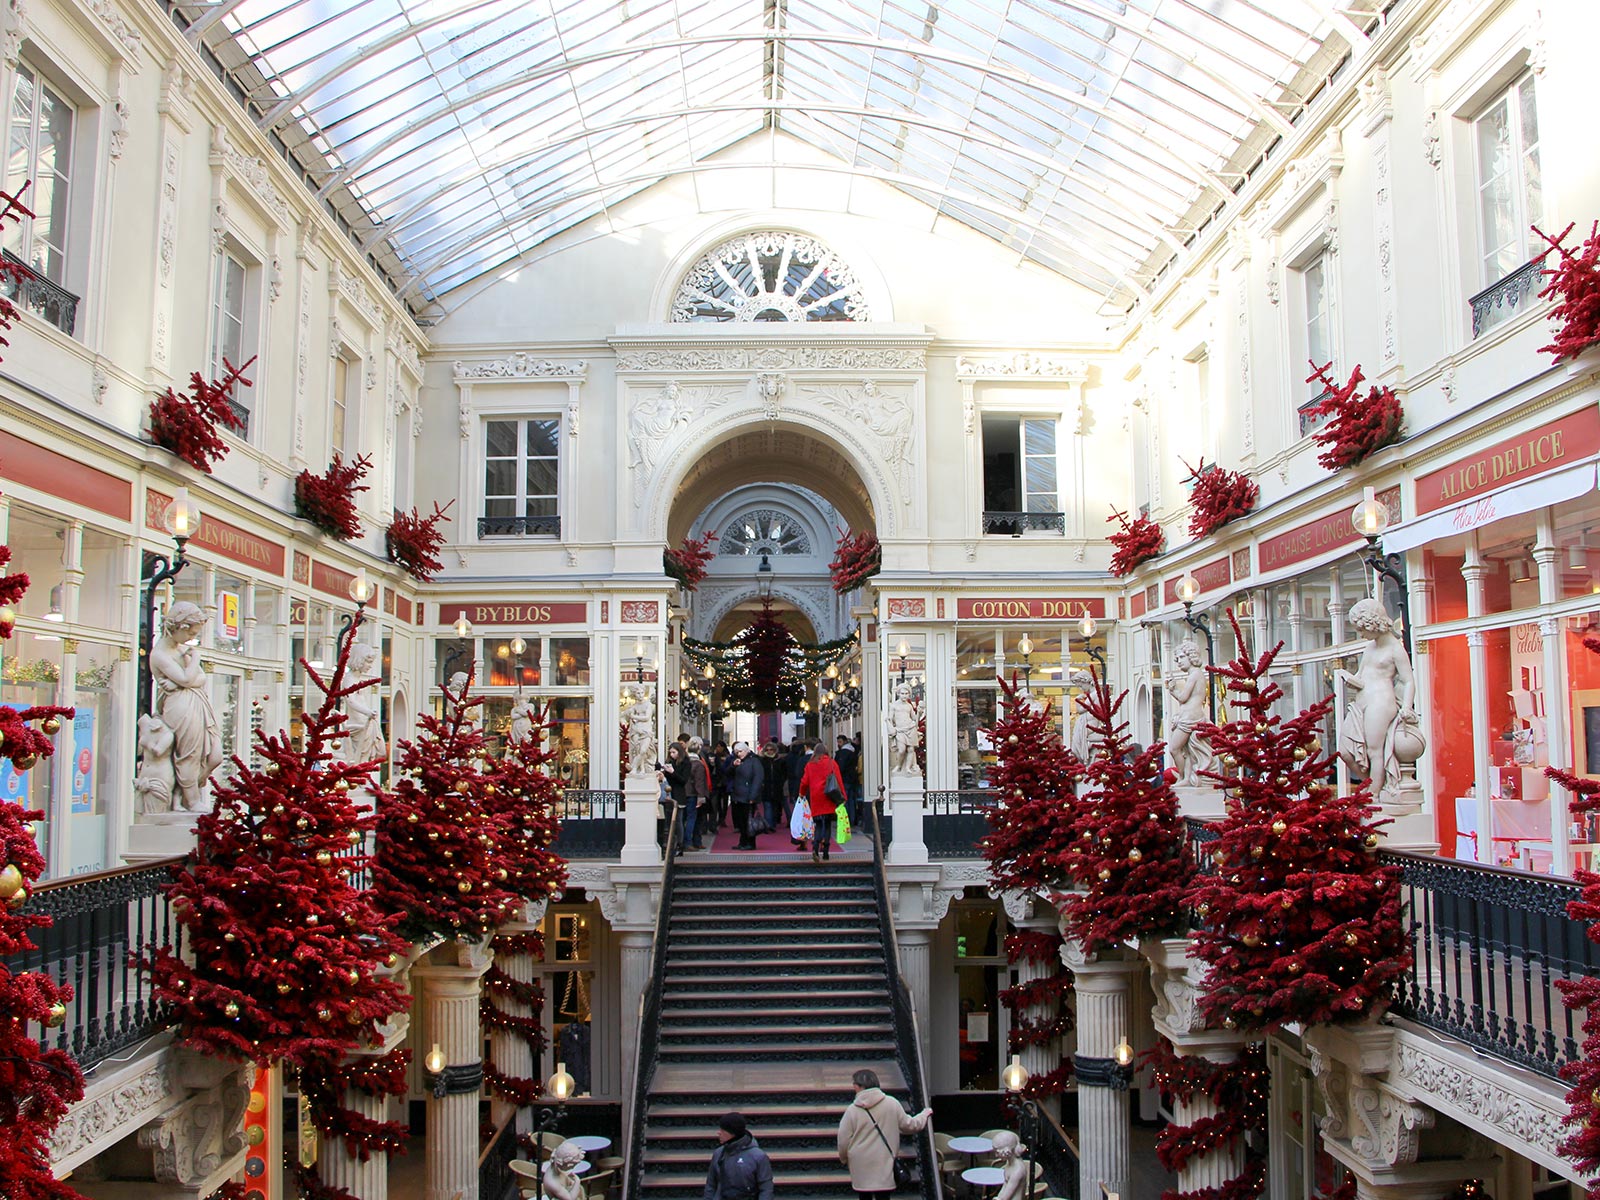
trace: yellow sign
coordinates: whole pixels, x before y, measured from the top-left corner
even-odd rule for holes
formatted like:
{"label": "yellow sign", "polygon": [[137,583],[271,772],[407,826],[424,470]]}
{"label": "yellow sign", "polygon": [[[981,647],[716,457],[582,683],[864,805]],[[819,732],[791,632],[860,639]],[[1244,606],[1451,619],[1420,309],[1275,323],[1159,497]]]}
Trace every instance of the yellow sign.
{"label": "yellow sign", "polygon": [[217,594],[218,598],[218,634],[231,641],[237,641],[240,636],[240,598],[237,593],[220,589]]}

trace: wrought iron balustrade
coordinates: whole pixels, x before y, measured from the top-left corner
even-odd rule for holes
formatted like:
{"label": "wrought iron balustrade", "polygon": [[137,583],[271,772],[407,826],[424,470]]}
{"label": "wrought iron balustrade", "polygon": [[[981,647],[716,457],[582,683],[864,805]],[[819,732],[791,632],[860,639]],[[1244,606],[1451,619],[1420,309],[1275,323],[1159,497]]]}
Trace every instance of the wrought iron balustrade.
{"label": "wrought iron balustrade", "polygon": [[69,336],[74,334],[77,309],[79,298],[56,283],[42,276],[20,257],[7,250],[2,252],[5,261],[30,271],[30,276],[19,283],[7,276],[0,284],[0,295],[13,300],[23,309],[31,312]]}
{"label": "wrought iron balustrade", "polygon": [[519,1151],[514,1113],[507,1116],[501,1125],[496,1128],[489,1142],[480,1155],[478,1163],[478,1195],[481,1200],[513,1200],[520,1192],[514,1187],[516,1180],[509,1164],[519,1157]]}
{"label": "wrought iron balustrade", "polygon": [[991,790],[929,791],[924,794],[924,839],[930,858],[937,859],[981,857],[979,841],[990,831],[986,812],[996,804],[996,793]]}
{"label": "wrought iron balustrade", "polygon": [[1020,536],[1025,532],[1046,532],[1065,536],[1065,514],[1061,512],[1024,512],[984,511],[982,518],[982,532],[987,535]]}
{"label": "wrought iron balustrade", "polygon": [[619,857],[625,840],[625,823],[623,811],[623,792],[615,790],[593,789],[569,789],[564,792],[558,813],[560,820],[558,836],[552,850],[567,859],[613,859]]}
{"label": "wrought iron balustrade", "polygon": [[1079,1200],[1079,1153],[1075,1143],[1051,1114],[1041,1106],[1040,1117],[1039,1143],[1035,1157],[1043,1178],[1049,1183],[1052,1189],[1049,1194],[1062,1200]]}
{"label": "wrought iron balustrade", "polygon": [[1325,389],[1322,393],[1300,405],[1297,410],[1299,435],[1304,438],[1326,425],[1333,418],[1331,413],[1317,412],[1318,407],[1332,394]]}
{"label": "wrought iron balustrade", "polygon": [[41,971],[73,988],[66,1019],[60,1029],[43,1031],[42,1043],[69,1051],[85,1070],[159,1032],[167,1025],[168,1009],[154,999],[151,978],[132,963],[134,958],[161,948],[177,950],[182,930],[160,889],[172,879],[169,867],[182,860],[175,858],[140,866],[45,882],[35,889],[26,911],[52,918],[52,927],[30,931],[38,949],[15,956],[8,965],[18,971]]}
{"label": "wrought iron balustrade", "polygon": [[623,1197],[633,1198],[641,1196],[642,1169],[644,1153],[646,1103],[657,1062],[662,996],[664,992],[666,959],[665,950],[670,909],[679,857],[678,850],[683,841],[682,809],[675,809],[667,823],[660,900],[654,937],[651,946],[650,977],[642,997],[637,1022],[639,1034],[635,1061],[632,1065],[630,1122]]}
{"label": "wrought iron balustrade", "polygon": [[1475,338],[1485,331],[1514,317],[1518,311],[1534,301],[1538,291],[1542,290],[1543,262],[1536,259],[1512,272],[1471,298],[1472,334]]}
{"label": "wrought iron balustrade", "polygon": [[560,536],[560,516],[522,516],[518,517],[479,517],[478,522],[478,537]]}
{"label": "wrought iron balustrade", "polygon": [[248,407],[230,396],[227,401],[231,414],[238,423],[237,427],[230,431],[242,439],[248,439],[250,430],[251,416],[251,411]]}

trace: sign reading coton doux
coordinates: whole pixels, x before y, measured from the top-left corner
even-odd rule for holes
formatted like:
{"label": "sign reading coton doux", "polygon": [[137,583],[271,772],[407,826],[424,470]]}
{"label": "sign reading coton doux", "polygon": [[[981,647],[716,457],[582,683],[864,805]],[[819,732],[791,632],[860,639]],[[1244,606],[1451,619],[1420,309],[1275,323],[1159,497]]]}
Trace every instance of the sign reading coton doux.
{"label": "sign reading coton doux", "polygon": [[1548,471],[1575,464],[1600,452],[1600,411],[1591,406],[1496,443],[1417,479],[1417,514],[1427,514]]}
{"label": "sign reading coton doux", "polygon": [[1077,597],[1055,598],[1014,597],[1010,598],[962,598],[957,601],[957,620],[1076,620],[1087,614],[1102,619],[1106,613],[1106,603],[1104,597]]}
{"label": "sign reading coton doux", "polygon": [[512,626],[563,624],[584,624],[588,618],[588,604],[584,602],[521,603],[496,601],[486,602],[445,603],[438,606],[438,624],[452,626],[463,612],[473,625]]}

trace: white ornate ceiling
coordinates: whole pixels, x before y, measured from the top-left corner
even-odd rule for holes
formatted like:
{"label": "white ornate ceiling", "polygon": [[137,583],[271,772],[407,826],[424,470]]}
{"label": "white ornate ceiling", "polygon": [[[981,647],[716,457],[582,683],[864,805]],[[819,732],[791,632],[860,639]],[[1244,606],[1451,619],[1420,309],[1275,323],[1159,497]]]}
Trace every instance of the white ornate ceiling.
{"label": "white ornate ceiling", "polygon": [[285,146],[415,308],[426,310],[453,288],[514,261],[544,241],[663,179],[719,170],[714,154],[766,128],[781,129],[838,160],[839,170],[900,189],[1028,259],[1095,290],[1117,312],[1135,305],[1199,227],[1216,215],[1348,53],[1360,54],[1383,0],[216,0],[171,0],[175,15],[231,75],[256,121]]}

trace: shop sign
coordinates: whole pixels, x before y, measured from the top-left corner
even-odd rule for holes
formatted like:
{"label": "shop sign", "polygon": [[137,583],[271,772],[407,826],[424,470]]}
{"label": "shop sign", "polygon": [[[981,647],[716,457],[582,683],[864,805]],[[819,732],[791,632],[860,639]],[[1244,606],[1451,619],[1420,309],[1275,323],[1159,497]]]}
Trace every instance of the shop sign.
{"label": "shop sign", "polygon": [[74,755],[72,766],[70,811],[74,814],[85,814],[93,812],[94,768],[94,738],[95,714],[93,710],[80,709],[75,715],[73,721],[74,735],[73,739]]}
{"label": "shop sign", "polygon": [[[286,552],[283,546],[266,540],[206,513],[188,544],[190,548],[198,547],[247,566],[281,577],[285,568]],[[152,530],[163,530],[162,519],[174,497],[152,489],[146,489],[145,525]]]}
{"label": "shop sign", "polygon": [[1074,597],[1052,598],[1019,597],[1015,598],[958,598],[956,615],[958,620],[993,620],[1012,621],[1077,620],[1086,614],[1101,619],[1107,614],[1105,597]]}
{"label": "shop sign", "polygon": [[348,599],[350,586],[355,578],[353,574],[319,561],[313,561],[310,581],[313,589],[338,597],[342,600]]}
{"label": "shop sign", "polygon": [[226,590],[218,590],[217,595],[218,623],[217,634],[228,641],[237,641],[240,636],[240,597],[238,593]]}
{"label": "shop sign", "polygon": [[453,625],[464,611],[472,625],[501,626],[523,626],[586,623],[588,611],[587,602],[514,603],[501,602],[459,602],[439,605],[438,625]]}
{"label": "shop sign", "polygon": [[1417,513],[1421,515],[1454,505],[1497,489],[1581,461],[1600,453],[1600,411],[1592,406],[1501,441],[1438,470],[1417,478]]}
{"label": "shop sign", "polygon": [[[1191,572],[1199,584],[1201,593],[1226,587],[1232,582],[1231,557],[1225,556],[1206,564],[1193,568]],[[1182,576],[1178,576],[1165,581],[1163,588],[1164,603],[1173,604],[1178,602],[1177,585]]]}
{"label": "shop sign", "polygon": [[1133,619],[1137,619],[1143,616],[1146,611],[1145,593],[1141,590],[1132,596],[1129,610]]}
{"label": "shop sign", "polygon": [[8,480],[124,520],[133,517],[133,488],[130,482],[43,447],[11,432],[0,431],[0,472]]}
{"label": "shop sign", "polygon": [[1257,546],[1257,571],[1263,573],[1294,565],[1364,540],[1356,531],[1349,510],[1341,510],[1259,542]]}

